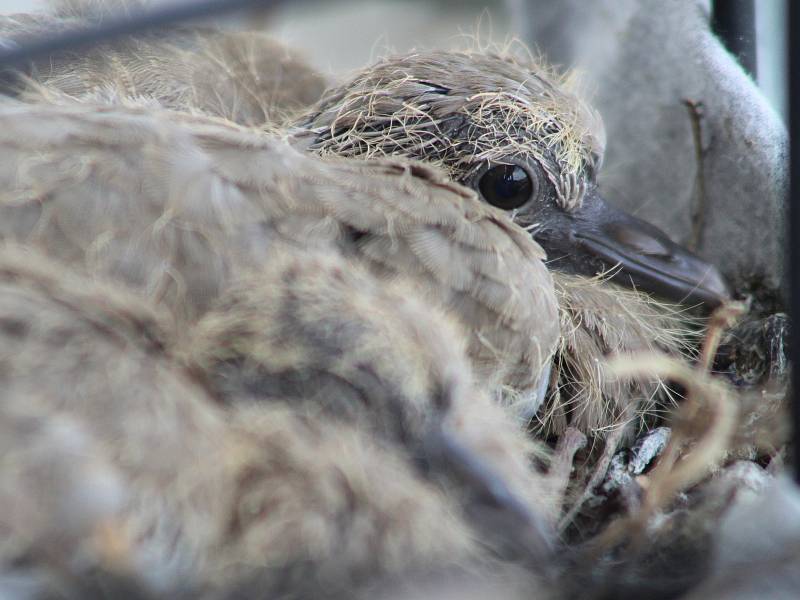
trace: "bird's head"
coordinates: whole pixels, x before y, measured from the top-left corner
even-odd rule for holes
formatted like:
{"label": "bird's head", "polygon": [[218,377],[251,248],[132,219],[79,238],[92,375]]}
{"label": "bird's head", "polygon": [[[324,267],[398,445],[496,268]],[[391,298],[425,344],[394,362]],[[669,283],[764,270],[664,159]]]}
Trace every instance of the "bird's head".
{"label": "bird's head", "polygon": [[607,272],[617,281],[675,301],[715,307],[729,297],[729,289],[716,268],[673,242],[659,228],[609,205],[601,195],[596,182],[605,147],[605,132],[599,115],[568,88],[568,82],[534,62],[497,54],[446,52],[414,53],[386,59],[356,75],[350,82],[328,91],[312,110],[297,121],[299,144],[321,153],[367,158],[403,156],[439,165],[455,180],[473,189],[484,201],[506,211],[543,246],[553,269],[589,276]]}

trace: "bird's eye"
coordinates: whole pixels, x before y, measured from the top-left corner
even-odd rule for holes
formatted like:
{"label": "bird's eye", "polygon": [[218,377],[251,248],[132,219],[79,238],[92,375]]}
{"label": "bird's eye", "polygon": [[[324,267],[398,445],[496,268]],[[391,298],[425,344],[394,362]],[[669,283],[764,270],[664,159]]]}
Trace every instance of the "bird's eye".
{"label": "bird's eye", "polygon": [[530,176],[522,167],[511,164],[501,164],[492,167],[485,171],[479,180],[478,185],[480,192],[487,202],[501,209],[510,210],[521,206],[530,200],[534,192],[534,184]]}

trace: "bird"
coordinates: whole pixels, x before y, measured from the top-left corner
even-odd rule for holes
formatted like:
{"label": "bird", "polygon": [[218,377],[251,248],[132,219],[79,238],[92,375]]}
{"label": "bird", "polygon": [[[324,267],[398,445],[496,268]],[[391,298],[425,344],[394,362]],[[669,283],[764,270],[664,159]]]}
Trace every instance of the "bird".
{"label": "bird", "polygon": [[[98,568],[108,568],[155,594],[214,592],[255,578],[261,594],[297,597],[354,590],[409,573],[434,573],[462,569],[473,573],[503,568],[483,517],[491,514],[494,535],[513,537],[523,523],[516,512],[506,519],[509,499],[496,486],[536,484],[515,447],[506,453],[508,420],[496,404],[484,401],[485,410],[463,389],[468,405],[441,406],[442,422],[454,434],[438,438],[464,445],[439,450],[443,458],[471,456],[460,472],[452,460],[445,468],[417,453],[416,462],[350,419],[318,417],[310,399],[304,406],[289,400],[239,402],[227,409],[217,401],[218,388],[172,355],[173,324],[169,317],[126,288],[92,280],[27,246],[0,249],[0,430],[13,432],[3,443],[8,450],[0,467],[0,491],[16,518],[0,539],[0,560],[13,548],[36,550],[36,540],[57,539],[68,531],[75,547],[93,547],[100,525],[110,525],[115,550],[91,553]],[[308,342],[323,330],[309,322],[305,335],[284,331],[283,343]],[[380,402],[381,371],[362,390],[365,401]],[[386,349],[383,360],[400,359],[409,350],[396,323],[398,347]],[[295,253],[273,267],[286,277],[305,261]],[[488,490],[479,479],[496,465],[499,475]],[[324,279],[338,278],[342,263],[318,273]],[[20,423],[30,412],[43,423],[35,428]],[[331,256],[316,256],[309,265],[318,269]],[[457,373],[440,373],[449,384],[458,385]],[[283,306],[293,320],[306,309]],[[400,421],[409,429],[422,426],[410,417]],[[74,429],[59,433],[54,423],[63,421]],[[478,417],[495,415],[492,428]],[[373,291],[365,299],[388,302]],[[368,368],[376,361],[362,356],[361,364]],[[436,321],[431,319],[429,335],[436,335]],[[45,494],[59,487],[69,493]]]}
{"label": "bird", "polygon": [[[532,167],[520,165],[544,149],[561,148],[558,160],[535,174],[536,187],[549,197],[542,219],[535,218],[529,196],[523,207],[510,209],[511,216],[530,229],[546,249],[562,301],[560,315],[564,332],[554,367],[560,377],[539,420],[543,432],[560,434],[569,423],[587,432],[603,435],[631,418],[631,404],[640,417],[647,416],[655,393],[664,388],[664,383],[617,382],[598,374],[600,359],[615,352],[634,353],[657,348],[684,355],[698,337],[691,332],[698,327],[683,308],[642,295],[625,293],[594,274],[607,271],[618,281],[690,303],[702,301],[714,305],[729,293],[717,270],[671,243],[665,235],[648,224],[609,208],[599,196],[593,182],[601,165],[604,136],[601,119],[581,98],[567,90],[564,80],[536,61],[492,53],[425,52],[388,59],[369,67],[327,93],[319,106],[309,108],[294,119],[293,143],[327,154],[367,157],[401,155],[438,164],[454,179],[474,188],[483,200],[492,181],[502,186],[505,175],[525,176],[519,184],[524,195]],[[69,92],[80,96],[102,87],[114,89],[114,61],[108,61],[90,85]],[[140,61],[120,71],[146,81],[147,66]],[[215,107],[196,100],[188,108],[214,114]],[[534,123],[537,117],[556,129],[547,133]],[[523,415],[533,416],[532,405],[522,403]],[[616,332],[603,324],[609,321],[622,322]],[[149,97],[169,104],[169,93]],[[517,132],[517,137],[500,135],[509,126]],[[590,250],[589,246],[610,242],[610,248]],[[297,80],[302,80],[309,67],[299,69]],[[618,257],[625,263],[622,268],[613,268]],[[481,154],[471,146],[480,139]],[[503,163],[503,153],[517,160]],[[230,69],[219,69],[223,76],[231,76]],[[523,128],[519,116],[531,119]],[[424,84],[441,80],[439,88]],[[584,203],[585,187],[592,189]],[[357,141],[365,130],[367,140]],[[58,81],[48,77],[48,86]],[[162,69],[158,76],[167,81]],[[339,131],[330,125],[333,118]]]}
{"label": "bird", "polygon": [[[473,188],[481,199],[507,209],[546,248],[558,298],[562,333],[555,358],[552,390],[534,422],[543,435],[560,435],[569,425],[602,437],[633,421],[645,422],[656,409],[656,394],[667,388],[663,382],[620,381],[603,373],[603,358],[614,353],[632,354],[657,349],[690,357],[700,326],[684,307],[655,299],[643,291],[654,291],[688,303],[718,303],[729,293],[717,270],[678,247],[651,225],[614,210],[599,197],[594,181],[602,162],[604,134],[600,117],[553,72],[537,61],[493,53],[425,52],[384,59],[326,93],[320,104],[296,115],[290,130],[293,145],[323,154],[369,158],[400,155],[442,167],[450,178]],[[121,45],[122,61],[109,51],[94,52],[72,64],[38,69],[40,82],[80,98],[94,99],[100,89],[108,102],[126,101],[131,92],[118,82],[133,79],[144,82],[148,99],[173,108],[176,91],[184,89],[185,58],[179,44],[152,40],[156,50],[146,52],[169,56],[174,75],[162,65],[157,70]],[[219,115],[215,102],[199,94],[182,96],[179,109]],[[514,393],[503,395],[523,419],[534,417],[542,405],[543,389],[534,401],[513,402]],[[99,9],[92,3],[68,1],[62,13],[86,19]],[[231,89],[240,88],[237,71],[220,67],[215,76]],[[297,78],[287,69],[288,79],[303,81],[311,67],[295,63]],[[607,281],[609,273],[617,283],[637,286],[639,291],[627,291]],[[96,65],[90,78],[79,76],[85,62]],[[197,39],[217,39],[204,31],[197,31]],[[152,38],[139,37],[135,43],[144,48]],[[513,194],[505,199],[493,196],[498,192]],[[269,72],[260,72],[260,79],[270,78]],[[145,84],[157,78],[161,86]]]}
{"label": "bird", "polygon": [[[715,308],[731,296],[729,288],[716,268],[677,245],[656,227],[610,206],[601,196],[596,181],[601,166],[606,139],[601,117],[569,86],[569,81],[529,55],[482,51],[427,51],[387,57],[355,74],[351,79],[329,90],[289,127],[296,146],[316,153],[365,159],[401,156],[437,165],[453,180],[473,189],[484,202],[504,210],[544,248],[560,299],[561,341],[555,362],[557,383],[539,419],[541,433],[560,435],[568,425],[602,437],[638,419],[644,421],[655,405],[654,395],[665,388],[664,382],[620,381],[603,373],[602,360],[612,354],[630,354],[658,349],[689,357],[699,321],[687,314],[686,304]],[[633,294],[619,286],[635,288]]]}
{"label": "bird", "polygon": [[601,196],[596,182],[605,149],[605,134],[599,114],[566,88],[565,82],[534,61],[490,52],[429,51],[389,57],[364,69],[342,85],[332,88],[294,124],[301,144],[316,152],[351,157],[405,156],[441,166],[453,180],[474,189],[485,202],[510,212],[516,222],[529,231],[549,254],[548,264],[556,270],[590,276],[608,272],[612,278],[676,301],[719,306],[729,295],[728,287],[716,268],[674,243],[658,228],[612,207]]}

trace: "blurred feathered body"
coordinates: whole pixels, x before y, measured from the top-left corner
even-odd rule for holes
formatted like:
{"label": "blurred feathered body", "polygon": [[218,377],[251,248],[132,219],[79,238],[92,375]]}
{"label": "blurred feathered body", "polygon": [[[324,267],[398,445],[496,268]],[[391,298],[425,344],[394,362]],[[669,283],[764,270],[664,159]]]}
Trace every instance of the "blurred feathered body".
{"label": "blurred feathered body", "polygon": [[[210,27],[171,30],[168,36],[156,33],[139,37],[129,37],[91,50],[65,54],[32,65],[30,74],[40,82],[73,96],[82,96],[95,94],[154,102],[162,107],[189,112],[196,108],[205,114],[216,116],[253,127],[273,127],[318,99],[328,83],[325,77],[311,68],[297,52],[258,32],[225,31]],[[0,36],[6,43],[100,22],[107,11],[122,8],[129,10],[136,8],[136,3],[57,2],[54,13],[0,15]]]}
{"label": "blurred feathered body", "polygon": [[[79,508],[90,522],[66,541],[91,537],[99,525],[113,524],[120,542],[114,567],[135,574],[156,590],[216,587],[258,576],[265,590],[334,590],[415,570],[477,566],[488,559],[468,518],[472,498],[468,478],[455,486],[440,486],[447,471],[430,462],[424,479],[409,456],[397,452],[398,445],[382,442],[336,410],[333,419],[318,418],[326,403],[239,402],[234,409],[222,410],[212,398],[219,388],[209,388],[173,359],[169,350],[169,323],[134,296],[79,278],[35,253],[5,250],[0,255],[0,313],[2,410],[0,424],[24,435],[12,413],[38,406],[48,418],[72,420],[90,436],[95,445],[91,455],[75,459],[73,471],[89,460],[108,465],[125,494],[106,509]],[[454,406],[441,406],[445,424],[524,493],[536,482],[519,453],[520,434],[488,399],[482,405],[460,389]],[[35,562],[40,547],[29,543],[38,529],[30,526],[31,519],[64,519],[49,530],[52,554],[70,555],[55,534],[76,525],[65,512],[76,495],[91,494],[97,489],[75,478],[73,495],[48,499],[60,509],[48,515],[28,504],[29,518],[9,523],[2,537],[2,557],[21,546]],[[28,478],[25,486],[11,487],[17,472],[39,456],[36,444],[25,444],[7,453],[0,474],[0,487],[11,506],[25,506],[25,493],[39,499],[55,481]],[[295,356],[324,331],[324,324],[298,324],[307,313],[292,306],[282,339],[287,356]],[[296,256],[265,279],[279,288],[297,289],[283,280],[305,264],[325,280],[337,277],[343,267],[318,258],[306,263]],[[383,381],[386,372],[378,370],[364,396],[366,402],[381,402],[380,389],[407,395],[418,382]],[[398,346],[381,349],[402,361],[410,349],[398,324],[392,321]],[[394,405],[409,414],[399,420],[413,438],[415,406]],[[307,373],[335,369],[310,352]],[[459,386],[460,374],[452,369],[439,375],[439,385]],[[376,357],[367,350],[357,363],[369,369]],[[459,360],[451,354],[436,359],[457,369]],[[429,321],[427,336],[436,334],[437,320]],[[429,411],[419,411],[418,420],[430,419]],[[420,401],[432,392],[418,390]],[[215,321],[233,318],[221,313]],[[339,401],[335,392],[327,402]]]}
{"label": "blurred feathered body", "polygon": [[[0,501],[4,509],[0,519],[0,581],[14,563],[23,563],[36,554],[43,563],[67,569],[70,562],[85,561],[87,556],[103,554],[102,534],[104,527],[112,528],[126,498],[124,480],[116,470],[91,434],[75,420],[65,415],[57,415],[34,395],[23,395],[17,390],[4,390],[0,407],[0,453],[3,458],[0,468]],[[4,321],[3,329],[24,327],[24,321]],[[72,548],[72,553],[61,553],[64,547]],[[0,583],[0,592],[5,598],[4,584]]]}

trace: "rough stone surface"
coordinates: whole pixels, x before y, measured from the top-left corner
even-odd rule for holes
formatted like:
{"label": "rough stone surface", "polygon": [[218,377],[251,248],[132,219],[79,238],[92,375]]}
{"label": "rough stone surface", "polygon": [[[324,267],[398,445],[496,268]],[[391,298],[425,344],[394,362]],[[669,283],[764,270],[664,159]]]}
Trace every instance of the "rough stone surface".
{"label": "rough stone surface", "polygon": [[671,430],[667,427],[658,427],[640,438],[630,449],[624,449],[620,451],[613,457],[601,489],[605,495],[632,484],[637,476],[642,474],[647,468],[661,453],[669,440]]}

